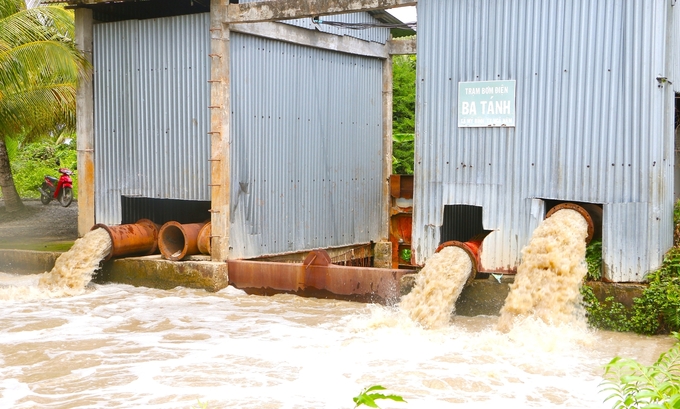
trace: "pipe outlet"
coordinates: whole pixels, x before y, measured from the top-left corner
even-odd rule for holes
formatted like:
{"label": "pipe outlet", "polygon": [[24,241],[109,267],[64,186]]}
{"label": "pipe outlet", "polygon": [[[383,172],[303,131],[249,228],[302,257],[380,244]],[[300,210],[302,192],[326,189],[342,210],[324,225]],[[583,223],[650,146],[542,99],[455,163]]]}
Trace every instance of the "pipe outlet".
{"label": "pipe outlet", "polygon": [[198,243],[198,237],[199,231],[203,228],[206,223],[181,224],[175,221],[171,221],[164,224],[159,231],[158,243],[161,253],[164,258],[174,261],[180,260],[190,255],[199,254]]}
{"label": "pipe outlet", "polygon": [[200,230],[198,234],[197,243],[198,249],[201,254],[210,254],[211,248],[211,222],[207,222]]}
{"label": "pipe outlet", "polygon": [[105,229],[111,238],[112,246],[111,251],[105,260],[108,260],[115,257],[120,257],[138,255],[150,255],[156,253],[158,249],[158,238],[159,232],[158,227],[155,223],[148,219],[141,219],[133,224],[127,224],[112,226],[101,224],[94,225],[91,230],[99,228]]}
{"label": "pipe outlet", "polygon": [[567,209],[576,211],[582,215],[586,221],[587,225],[587,231],[586,244],[590,243],[592,240],[601,238],[602,234],[602,225],[603,211],[601,207],[597,205],[588,203],[583,203],[577,204],[569,202],[565,202],[557,205],[550,209],[544,218],[546,219],[550,217],[559,210]]}

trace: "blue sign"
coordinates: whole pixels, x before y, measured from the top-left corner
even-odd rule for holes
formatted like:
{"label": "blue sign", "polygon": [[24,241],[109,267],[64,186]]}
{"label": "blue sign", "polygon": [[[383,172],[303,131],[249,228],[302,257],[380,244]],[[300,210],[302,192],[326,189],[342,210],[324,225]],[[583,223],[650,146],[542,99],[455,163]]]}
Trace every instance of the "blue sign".
{"label": "blue sign", "polygon": [[458,100],[458,127],[515,127],[515,80],[507,80],[505,81],[490,81],[460,82]]}

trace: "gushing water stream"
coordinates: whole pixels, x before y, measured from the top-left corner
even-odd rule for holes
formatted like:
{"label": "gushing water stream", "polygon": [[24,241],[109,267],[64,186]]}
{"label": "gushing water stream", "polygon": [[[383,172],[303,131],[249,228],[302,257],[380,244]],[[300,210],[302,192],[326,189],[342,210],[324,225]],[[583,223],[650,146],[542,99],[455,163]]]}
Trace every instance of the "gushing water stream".
{"label": "gushing water stream", "polygon": [[559,325],[586,325],[585,312],[580,305],[581,296],[579,291],[580,285],[587,272],[585,261],[587,226],[585,219],[576,211],[566,209],[558,211],[542,222],[534,232],[529,244],[522,250],[523,257],[516,276],[501,312],[498,328],[503,331],[509,331],[513,324],[528,317],[534,317],[550,324]]}
{"label": "gushing water stream", "polygon": [[89,232],[75,242],[71,249],[58,257],[52,270],[41,275],[36,285],[6,285],[0,286],[0,301],[36,300],[77,295],[83,292],[90,281],[94,272],[99,266],[102,260],[107,257],[111,250],[112,244],[109,234],[103,229],[96,229]]}
{"label": "gushing water stream", "polygon": [[426,328],[433,329],[448,326],[452,314],[455,310],[455,304],[472,270],[472,263],[467,253],[459,247],[445,247],[439,253],[435,253],[428,261],[426,265],[419,273],[412,291],[401,299],[400,308],[408,313],[409,317]]}
{"label": "gushing water stream", "polygon": [[[607,408],[599,389],[603,365],[616,355],[632,357],[648,365],[673,344],[671,337],[650,337],[589,330],[566,319],[556,323],[528,310],[514,310],[506,332],[497,331],[498,317],[451,317],[451,298],[457,298],[458,289],[437,289],[432,277],[422,278],[413,298],[404,298],[401,308],[283,295],[267,297],[249,295],[229,287],[216,293],[178,288],[168,291],[114,284],[91,286],[91,291],[80,291],[68,298],[22,298],[3,302],[0,318],[0,407],[25,408],[190,408],[199,399],[213,408],[353,408],[352,397],[365,387],[379,383],[408,400],[408,404],[380,401],[381,408]],[[16,287],[41,287],[44,276],[13,276],[0,273],[0,283]],[[441,251],[441,259],[429,267],[458,265],[456,251]],[[432,310],[412,301],[419,294],[435,294]],[[444,277],[448,286],[466,280],[449,271]],[[430,330],[410,318],[434,316]]]}

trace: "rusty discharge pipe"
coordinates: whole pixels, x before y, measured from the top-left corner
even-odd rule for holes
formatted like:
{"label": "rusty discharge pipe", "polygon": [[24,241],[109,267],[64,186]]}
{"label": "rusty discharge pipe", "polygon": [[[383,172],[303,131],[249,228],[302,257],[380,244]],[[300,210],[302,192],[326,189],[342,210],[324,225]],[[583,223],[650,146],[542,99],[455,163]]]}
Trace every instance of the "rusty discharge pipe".
{"label": "rusty discharge pipe", "polygon": [[587,224],[587,231],[586,244],[589,244],[592,240],[601,238],[602,230],[602,223],[603,211],[601,207],[595,204],[585,203],[578,204],[566,202],[555,206],[549,210],[545,217],[546,219],[550,217],[558,211],[567,209],[576,211],[583,216]]}
{"label": "rusty discharge pipe", "polygon": [[465,285],[469,285],[474,279],[478,271],[479,261],[479,253],[482,242],[488,233],[484,233],[476,236],[465,242],[455,241],[448,241],[443,243],[436,249],[436,253],[440,252],[443,248],[451,246],[458,247],[464,250],[470,258],[472,266],[470,274]]}
{"label": "rusty discharge pipe", "polygon": [[198,234],[197,241],[197,245],[198,249],[201,254],[210,254],[211,246],[211,222],[207,222],[200,230]]}
{"label": "rusty discharge pipe", "polygon": [[206,223],[181,224],[175,221],[171,221],[166,223],[161,227],[158,238],[158,243],[162,255],[167,259],[174,261],[181,260],[187,256],[199,253],[198,244],[198,237],[199,231],[203,228]]}
{"label": "rusty discharge pipe", "polygon": [[102,228],[109,234],[112,244],[111,252],[106,258],[106,260],[116,257],[139,255],[150,255],[156,253],[158,249],[158,237],[159,233],[158,226],[150,220],[146,219],[141,219],[133,224],[126,224],[114,226],[109,226],[102,224],[96,224],[91,230]]}

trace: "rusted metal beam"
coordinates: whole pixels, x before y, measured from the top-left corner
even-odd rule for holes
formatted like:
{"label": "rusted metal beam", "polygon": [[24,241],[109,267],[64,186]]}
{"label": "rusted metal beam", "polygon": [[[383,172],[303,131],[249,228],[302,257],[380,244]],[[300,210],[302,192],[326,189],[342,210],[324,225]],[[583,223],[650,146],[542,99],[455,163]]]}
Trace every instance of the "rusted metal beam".
{"label": "rusted metal beam", "polygon": [[324,15],[342,14],[365,11],[380,10],[408,6],[413,6],[417,5],[417,0],[308,0],[304,1],[298,0],[279,0],[275,1],[263,1],[241,4],[228,4],[227,9],[227,23],[234,23],[261,22],[312,17]]}
{"label": "rusted metal beam", "polygon": [[308,290],[316,290],[327,291],[333,294],[345,296],[376,296],[384,300],[396,300],[400,295],[400,279],[409,271],[401,270],[372,268],[366,267],[349,267],[330,264],[330,257],[322,250],[312,251],[304,263],[288,263],[266,262],[246,260],[228,260],[228,267],[229,283],[237,288],[246,289],[264,290],[268,289],[280,291],[297,292]]}

